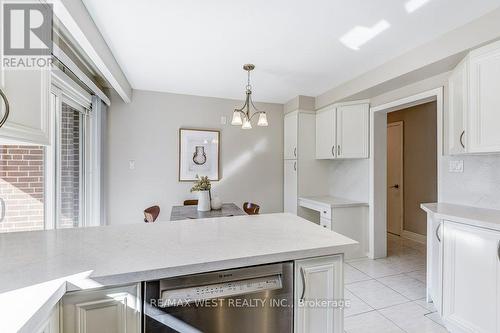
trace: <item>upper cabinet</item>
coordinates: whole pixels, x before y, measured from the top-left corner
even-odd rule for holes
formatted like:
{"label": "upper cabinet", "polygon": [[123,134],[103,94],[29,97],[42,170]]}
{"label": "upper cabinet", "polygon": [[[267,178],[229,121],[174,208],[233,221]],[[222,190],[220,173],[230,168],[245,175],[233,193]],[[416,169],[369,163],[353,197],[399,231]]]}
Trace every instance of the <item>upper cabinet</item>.
{"label": "upper cabinet", "polygon": [[345,159],[368,158],[369,154],[369,103],[352,102],[351,103],[339,104],[322,109],[317,111],[316,120],[316,159]]}
{"label": "upper cabinet", "polygon": [[[46,69],[2,69],[0,72],[0,85],[6,96],[10,107],[10,114],[8,120],[0,130],[0,138],[5,138],[23,142],[44,145],[49,144],[50,104],[50,70]],[[5,105],[2,102],[0,107],[3,115]]]}
{"label": "upper cabinet", "polygon": [[500,42],[496,42],[470,52],[468,56],[453,71],[449,79],[448,109],[446,122],[447,146],[449,154],[477,153],[491,153],[500,152],[500,133],[498,125],[500,121],[500,113],[498,109],[500,102],[500,94],[498,93],[500,85]]}
{"label": "upper cabinet", "polygon": [[286,114],[284,118],[284,160],[290,160],[297,159],[298,126],[298,112],[291,112],[293,113]]}

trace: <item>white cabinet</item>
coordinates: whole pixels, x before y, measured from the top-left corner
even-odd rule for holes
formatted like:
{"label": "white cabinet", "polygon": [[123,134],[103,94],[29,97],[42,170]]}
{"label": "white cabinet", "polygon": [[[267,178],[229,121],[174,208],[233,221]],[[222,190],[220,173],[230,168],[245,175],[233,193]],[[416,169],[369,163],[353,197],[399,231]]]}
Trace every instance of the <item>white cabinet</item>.
{"label": "white cabinet", "polygon": [[62,328],[64,333],[85,333],[104,332],[127,333],[139,333],[141,320],[140,285],[136,284],[127,286],[87,291],[82,291],[72,292],[65,295],[62,300]]}
{"label": "white cabinet", "polygon": [[286,114],[284,118],[284,159],[287,160],[292,159],[296,159],[298,153],[297,149],[298,143],[298,119],[299,115],[298,112],[291,112],[293,113]]}
{"label": "white cabinet", "polygon": [[369,103],[352,102],[343,104],[336,104],[317,111],[316,120],[316,159],[341,159],[368,158],[369,152]]}
{"label": "white cabinet", "polygon": [[443,234],[442,225],[442,221],[439,219],[434,219],[430,214],[427,218],[427,285],[427,300],[433,302],[435,308],[439,314],[442,314],[442,243]]}
{"label": "white cabinet", "polygon": [[466,58],[454,69],[448,80],[448,110],[446,122],[448,127],[446,133],[448,140],[448,153],[452,155],[457,154],[461,154],[466,152],[465,140],[466,130],[466,112],[468,108],[468,58]]}
{"label": "white cabinet", "polygon": [[339,333],[343,332],[343,310],[339,307],[335,307],[331,306],[323,307],[308,305],[308,301],[313,302],[317,300],[338,300],[343,298],[343,263],[342,256],[331,256],[295,261],[295,276],[294,297],[295,301],[294,322],[294,333]]}
{"label": "white cabinet", "polygon": [[[49,137],[50,111],[50,70],[44,69],[29,70],[23,69],[0,69],[0,85],[6,96],[10,105],[10,114],[8,120],[0,130],[0,138],[6,138],[29,143],[41,144],[45,145],[50,143]],[[0,104],[2,116],[4,111],[3,100]]]}
{"label": "white cabinet", "polygon": [[448,150],[448,154],[481,153],[491,153],[500,152],[500,133],[498,125],[500,121],[500,114],[498,110],[500,103],[500,95],[497,90],[500,85],[500,42],[496,42],[472,51],[453,71],[448,80],[448,109],[446,113],[445,130]]}
{"label": "white cabinet", "polygon": [[336,138],[336,127],[335,123],[336,119],[336,111],[335,107],[331,106],[324,109],[317,111],[316,118],[316,159],[332,159],[336,157],[336,146],[335,142]]}
{"label": "white cabinet", "polygon": [[468,149],[470,153],[500,152],[500,132],[499,128],[500,120],[500,88],[500,41],[472,51],[469,56],[470,66],[470,93],[469,106],[468,129]]}
{"label": "white cabinet", "polygon": [[337,110],[336,131],[337,154],[337,158],[368,158],[369,147],[368,146],[369,139],[368,135],[369,131],[369,104],[355,104],[351,105],[338,106]]}
{"label": "white cabinet", "polygon": [[297,164],[297,160],[285,160],[284,163],[284,212],[292,213],[293,214],[297,214],[298,187]]}
{"label": "white cabinet", "polygon": [[500,232],[452,222],[444,221],[443,233],[443,319],[448,328],[453,332],[480,332],[499,333],[500,331]]}

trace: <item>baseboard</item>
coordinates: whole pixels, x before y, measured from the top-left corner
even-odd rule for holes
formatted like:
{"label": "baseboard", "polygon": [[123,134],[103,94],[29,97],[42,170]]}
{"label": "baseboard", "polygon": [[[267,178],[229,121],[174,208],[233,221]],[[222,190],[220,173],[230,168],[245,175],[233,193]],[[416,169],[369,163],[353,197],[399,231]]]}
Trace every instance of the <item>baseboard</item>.
{"label": "baseboard", "polygon": [[403,229],[401,237],[409,239],[425,245],[427,237],[424,235],[418,234],[410,231],[404,230]]}

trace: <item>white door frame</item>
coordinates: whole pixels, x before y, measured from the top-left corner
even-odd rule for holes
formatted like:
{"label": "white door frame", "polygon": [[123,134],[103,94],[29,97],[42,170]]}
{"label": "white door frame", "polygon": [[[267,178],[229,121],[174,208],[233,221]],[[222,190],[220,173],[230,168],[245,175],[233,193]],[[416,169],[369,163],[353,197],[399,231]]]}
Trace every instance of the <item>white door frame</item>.
{"label": "white door frame", "polygon": [[440,180],[441,169],[440,164],[440,157],[442,156],[443,148],[442,126],[443,122],[443,87],[438,88],[393,101],[370,109],[370,147],[369,188],[369,247],[368,256],[373,259],[378,258],[382,258],[387,256],[387,183],[387,113],[434,101],[436,101],[437,107],[437,171],[438,183],[437,195],[439,203],[441,197]]}

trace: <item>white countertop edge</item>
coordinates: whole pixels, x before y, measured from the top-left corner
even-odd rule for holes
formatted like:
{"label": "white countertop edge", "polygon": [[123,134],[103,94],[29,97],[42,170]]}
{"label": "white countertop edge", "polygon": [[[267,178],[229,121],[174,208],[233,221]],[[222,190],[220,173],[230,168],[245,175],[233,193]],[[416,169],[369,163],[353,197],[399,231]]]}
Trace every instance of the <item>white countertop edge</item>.
{"label": "white countertop edge", "polygon": [[449,220],[453,222],[485,228],[500,231],[500,210],[486,209],[476,207],[443,203],[425,203],[420,206],[424,211],[438,219]]}
{"label": "white countertop edge", "polygon": [[370,205],[365,202],[360,202],[342,198],[336,197],[324,196],[310,197],[307,196],[303,197],[299,197],[299,205],[301,201],[326,206],[333,208],[338,208],[359,207],[367,207]]}

